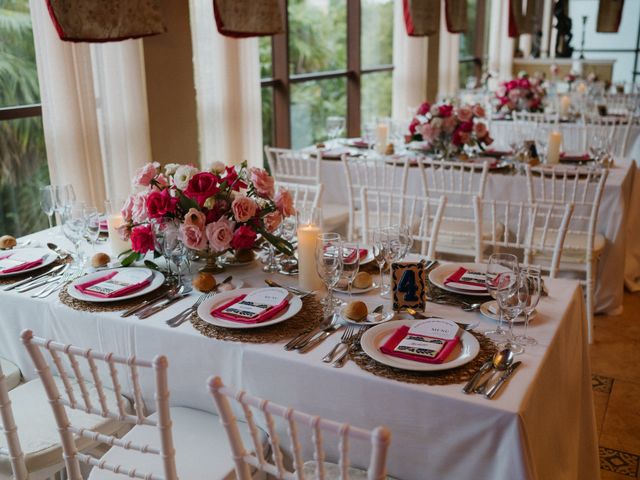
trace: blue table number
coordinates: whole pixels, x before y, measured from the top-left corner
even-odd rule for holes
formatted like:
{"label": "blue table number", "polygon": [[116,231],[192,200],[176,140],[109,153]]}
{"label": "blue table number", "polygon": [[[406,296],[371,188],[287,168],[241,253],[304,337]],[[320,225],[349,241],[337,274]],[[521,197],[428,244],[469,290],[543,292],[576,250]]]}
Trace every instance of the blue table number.
{"label": "blue table number", "polygon": [[391,285],[393,297],[393,311],[400,311],[408,307],[421,311],[425,309],[426,295],[426,276],[424,263],[401,262],[392,264],[391,273]]}

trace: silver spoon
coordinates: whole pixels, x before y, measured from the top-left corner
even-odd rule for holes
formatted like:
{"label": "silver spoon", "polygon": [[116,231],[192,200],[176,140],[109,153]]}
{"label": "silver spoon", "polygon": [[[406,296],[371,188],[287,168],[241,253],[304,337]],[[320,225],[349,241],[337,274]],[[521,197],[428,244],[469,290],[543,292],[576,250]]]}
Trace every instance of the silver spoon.
{"label": "silver spoon", "polygon": [[49,242],[46,244],[48,248],[58,254],[61,259],[63,259],[69,256],[70,254],[71,253],[59,247],[55,244],[51,242]]}
{"label": "silver spoon", "polygon": [[493,368],[490,375],[474,389],[474,392],[483,394],[486,390],[488,384],[493,377],[496,372],[504,372],[513,362],[515,355],[510,349],[506,348],[495,353],[493,357],[492,364]]}

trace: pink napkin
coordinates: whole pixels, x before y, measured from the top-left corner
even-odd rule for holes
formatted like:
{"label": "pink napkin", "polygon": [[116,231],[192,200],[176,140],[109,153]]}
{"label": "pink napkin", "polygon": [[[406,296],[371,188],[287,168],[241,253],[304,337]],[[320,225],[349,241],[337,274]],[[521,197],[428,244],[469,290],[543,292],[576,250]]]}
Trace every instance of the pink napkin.
{"label": "pink napkin", "polygon": [[488,157],[492,157],[499,158],[503,156],[511,155],[513,153],[509,150],[502,151],[500,150],[492,149],[488,149],[480,153],[481,156]]}
{"label": "pink napkin", "polygon": [[466,290],[486,290],[486,283],[466,280],[461,279],[468,271],[465,267],[460,267],[445,280],[443,284],[456,288],[465,289],[465,286],[476,287]]}
{"label": "pink napkin", "polygon": [[[43,263],[44,259],[45,258],[41,258],[30,262],[26,262],[19,265],[1,270],[0,271],[1,274],[6,274],[18,272],[30,269],[38,266]],[[12,256],[12,254],[11,254],[0,257],[0,261],[1,260],[8,258]]]}
{"label": "pink napkin", "polygon": [[369,143],[363,140],[355,140],[351,142],[348,145],[355,148],[366,149],[370,147]]}
{"label": "pink napkin", "polygon": [[323,158],[332,159],[340,159],[343,154],[347,154],[351,152],[350,151],[349,149],[345,147],[338,147],[334,148],[322,151],[322,156]]}
{"label": "pink napkin", "polygon": [[560,153],[560,160],[566,162],[574,162],[587,161],[591,159],[591,158],[588,153],[585,153],[581,155],[579,153],[578,155],[574,154],[568,154],[564,152]]}
{"label": "pink napkin", "polygon": [[[402,340],[409,334],[410,326],[402,326],[396,330],[392,336],[380,347],[380,351],[387,355],[424,363],[440,364],[448,357],[460,340],[457,336],[450,340],[446,340],[444,345],[438,354],[433,358],[429,358],[404,352],[395,351],[395,349]],[[438,338],[436,337],[425,337],[428,338]]]}
{"label": "pink napkin", "polygon": [[115,298],[123,296],[141,289],[150,284],[151,278],[145,280],[136,284],[133,284],[108,294],[87,290],[89,288],[97,284],[110,279],[117,275],[117,271],[114,271],[96,279],[91,280],[84,283],[73,286],[79,291],[84,294],[101,298]]}
{"label": "pink napkin", "polygon": [[[354,262],[356,257],[356,251],[354,248],[349,254],[344,257],[344,261],[348,263]],[[367,255],[369,250],[365,249],[358,249],[359,255],[360,260],[364,259]]]}
{"label": "pink napkin", "polygon": [[286,298],[279,304],[269,308],[257,316],[250,319],[233,315],[228,313],[224,313],[224,310],[232,305],[241,301],[246,297],[245,293],[216,308],[211,311],[212,316],[231,321],[248,324],[262,323],[274,317],[288,307],[289,303],[288,299]]}

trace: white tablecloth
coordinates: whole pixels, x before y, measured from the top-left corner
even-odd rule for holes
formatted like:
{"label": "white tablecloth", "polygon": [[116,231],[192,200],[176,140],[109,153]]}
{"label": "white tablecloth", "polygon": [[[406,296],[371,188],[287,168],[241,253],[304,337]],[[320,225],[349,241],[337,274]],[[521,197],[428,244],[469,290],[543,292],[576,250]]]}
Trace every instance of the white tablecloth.
{"label": "white tablecloth", "polygon": [[[611,168],[605,187],[598,218],[597,231],[605,236],[607,243],[599,263],[596,290],[596,312],[617,315],[622,313],[624,287],[626,278],[628,285],[637,285],[640,290],[640,242],[627,241],[627,236],[634,237],[629,228],[635,228],[636,235],[640,233],[637,222],[640,217],[640,193],[637,187],[632,193],[632,187],[637,168],[634,162],[621,164]],[[496,173],[489,175],[485,192],[485,198],[519,201],[526,201],[527,197],[526,178],[522,175],[507,175]],[[334,160],[323,160],[321,166],[321,180],[324,186],[323,202],[347,204],[347,189],[342,163]],[[418,195],[423,191],[418,168],[410,168],[407,187],[407,194]]]}
{"label": "white tablecloth", "polygon": [[[228,384],[246,389],[256,395],[315,414],[369,428],[384,423],[393,433],[388,465],[390,475],[406,480],[459,479],[474,478],[584,480],[599,478],[597,443],[586,340],[583,296],[576,282],[569,280],[546,280],[551,296],[542,300],[530,331],[540,342],[518,358],[524,363],[500,395],[493,402],[476,395],[463,395],[460,384],[441,386],[416,385],[385,379],[364,371],[351,362],[339,370],[319,361],[339,339],[335,334],[318,348],[306,355],[283,351],[283,342],[265,345],[219,341],[202,336],[188,324],[173,330],[166,326],[164,320],[194,301],[194,295],[170,308],[164,313],[145,320],[119,318],[118,313],[91,313],[72,310],[60,302],[56,296],[38,300],[13,292],[0,291],[0,354],[17,363],[28,378],[34,378],[33,370],[18,338],[22,328],[32,328],[36,334],[101,350],[149,358],[162,352],[170,357],[171,404],[215,411],[204,382],[209,375],[220,374]],[[482,328],[491,326],[492,322],[475,313],[465,313],[453,308],[429,304],[429,313],[482,322]],[[233,277],[243,279],[248,286],[262,286],[264,276],[256,267],[232,269]],[[146,372],[140,377],[145,400],[153,406],[153,376]],[[370,307],[383,303],[375,293],[363,297]],[[365,460],[357,455],[353,462],[361,464]],[[287,277],[280,279],[284,283],[294,281]]]}

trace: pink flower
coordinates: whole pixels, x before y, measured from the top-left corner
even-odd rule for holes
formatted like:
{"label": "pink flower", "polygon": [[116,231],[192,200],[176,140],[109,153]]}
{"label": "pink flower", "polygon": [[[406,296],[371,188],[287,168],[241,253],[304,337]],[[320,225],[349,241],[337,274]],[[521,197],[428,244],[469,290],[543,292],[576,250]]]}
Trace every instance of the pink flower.
{"label": "pink flower", "polygon": [[472,131],[473,129],[473,124],[471,121],[461,122],[458,128],[463,132],[467,132],[468,133]]}
{"label": "pink flower", "polygon": [[507,89],[505,85],[500,85],[496,91],[496,96],[499,98],[505,97],[505,96],[507,93]]}
{"label": "pink flower", "polygon": [[153,191],[147,195],[145,200],[147,215],[148,213],[149,218],[160,218],[166,215],[166,213],[174,213],[179,199],[171,197],[168,189],[160,191]]}
{"label": "pink flower", "polygon": [[477,138],[481,139],[484,137],[488,134],[488,130],[486,124],[482,122],[477,122],[474,126],[474,132],[477,137]]}
{"label": "pink flower", "polygon": [[491,145],[493,142],[494,141],[493,138],[490,137],[490,135],[488,135],[482,139],[483,143],[486,145]]}
{"label": "pink flower", "polygon": [[154,249],[155,239],[151,225],[148,224],[139,226],[132,229],[130,237],[133,250],[139,253],[145,253]]}
{"label": "pink flower", "polygon": [[295,214],[295,210],[293,200],[291,194],[288,190],[281,188],[276,195],[275,200],[276,206],[282,215],[286,217],[290,216]]}
{"label": "pink flower", "polygon": [[268,198],[272,198],[275,192],[274,179],[269,174],[266,170],[259,168],[250,168],[251,179],[256,191],[260,196]]}
{"label": "pink flower", "polygon": [[239,178],[238,174],[234,166],[229,166],[225,168],[225,174],[221,181],[225,182],[233,191],[238,191],[242,188],[246,188],[247,184]]}
{"label": "pink flower", "polygon": [[453,134],[452,139],[452,143],[453,145],[458,146],[462,145],[462,139],[461,137],[462,133],[460,130],[456,130]]}
{"label": "pink flower", "polygon": [[463,132],[460,133],[460,142],[463,144],[471,145],[472,141],[471,134],[463,131]]}
{"label": "pink flower", "polygon": [[240,195],[233,200],[231,208],[234,216],[235,220],[239,222],[245,222],[255,216],[257,209],[257,205],[255,201],[243,195]]}
{"label": "pink flower", "polygon": [[184,192],[186,196],[195,200],[201,206],[203,206],[206,200],[210,197],[215,195],[219,190],[219,177],[209,172],[201,172],[196,174],[190,179],[187,187]]}
{"label": "pink flower", "polygon": [[214,251],[221,252],[228,249],[234,236],[234,222],[226,218],[221,218],[215,222],[208,224],[205,229],[207,239],[209,243],[209,248]]}
{"label": "pink flower", "polygon": [[483,107],[479,104],[477,104],[473,106],[473,111],[474,115],[481,118],[485,116],[485,111]]}
{"label": "pink flower", "polygon": [[508,99],[513,102],[517,102],[518,99],[522,96],[522,92],[518,89],[512,89],[514,90],[510,90],[508,94]]}
{"label": "pink flower", "polygon": [[257,234],[251,227],[244,225],[238,228],[234,233],[231,242],[231,247],[235,249],[248,249],[254,246]]}
{"label": "pink flower", "polygon": [[420,125],[420,121],[416,118],[414,118],[411,122],[409,126],[409,131],[413,136],[416,132],[416,128]]}
{"label": "pink flower", "polygon": [[443,117],[449,117],[452,115],[453,111],[453,106],[448,104],[444,104],[439,106],[439,115]]}
{"label": "pink flower", "polygon": [[457,114],[458,117],[461,122],[467,122],[471,120],[473,116],[473,114],[472,109],[467,106],[463,106],[458,109]]}
{"label": "pink flower", "polygon": [[447,133],[451,133],[455,130],[457,122],[454,116],[449,116],[445,118],[444,118],[442,122],[442,129]]}
{"label": "pink flower", "polygon": [[184,225],[194,226],[200,229],[200,230],[204,230],[206,222],[206,215],[202,212],[194,208],[190,208],[188,212],[185,214],[184,221]]}
{"label": "pink flower", "polygon": [[133,186],[149,186],[154,178],[158,172],[158,169],[160,165],[157,161],[152,163],[148,163],[139,169],[136,173],[133,180]]}
{"label": "pink flower", "polygon": [[431,107],[429,103],[427,102],[425,102],[421,104],[417,111],[417,115],[421,115],[423,116],[427,114],[430,110]]}
{"label": "pink flower", "polygon": [[270,213],[263,217],[265,227],[268,232],[274,232],[280,225],[282,221],[282,214],[277,210]]}
{"label": "pink flower", "polygon": [[521,88],[528,89],[532,86],[531,85],[530,81],[526,78],[522,78],[518,80],[518,86]]}
{"label": "pink flower", "polygon": [[130,231],[130,226],[127,224],[123,224],[116,228],[117,233],[121,240],[125,241],[125,242],[130,240],[131,230]]}
{"label": "pink flower", "polygon": [[156,181],[158,187],[162,189],[163,189],[169,186],[169,184],[168,180],[164,174],[160,173],[155,178],[155,183]]}
{"label": "pink flower", "polygon": [[142,193],[136,193],[138,194],[133,194],[128,197],[123,206],[121,212],[123,219],[127,222],[141,223],[147,220],[148,218],[146,207],[146,195]]}
{"label": "pink flower", "polygon": [[438,129],[434,127],[431,124],[427,123],[427,124],[422,125],[421,133],[425,141],[431,141],[435,139],[437,137]]}
{"label": "pink flower", "polygon": [[193,224],[185,224],[180,225],[180,231],[184,245],[188,248],[194,250],[202,250],[206,249],[207,245],[207,239],[203,230],[197,226]]}

